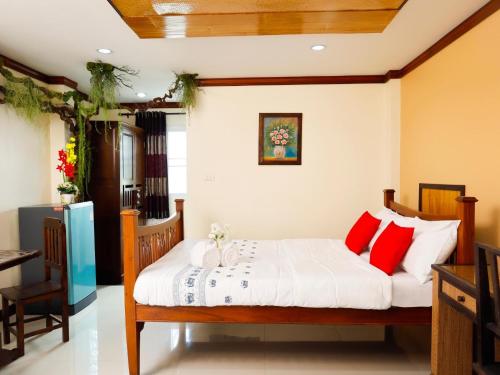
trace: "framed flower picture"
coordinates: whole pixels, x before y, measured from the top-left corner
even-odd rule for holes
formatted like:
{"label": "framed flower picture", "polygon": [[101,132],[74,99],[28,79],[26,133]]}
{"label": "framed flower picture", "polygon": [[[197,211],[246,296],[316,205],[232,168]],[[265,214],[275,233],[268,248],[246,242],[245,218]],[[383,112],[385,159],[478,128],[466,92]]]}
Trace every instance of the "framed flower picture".
{"label": "framed flower picture", "polygon": [[259,113],[259,165],[301,165],[302,118],[302,113]]}

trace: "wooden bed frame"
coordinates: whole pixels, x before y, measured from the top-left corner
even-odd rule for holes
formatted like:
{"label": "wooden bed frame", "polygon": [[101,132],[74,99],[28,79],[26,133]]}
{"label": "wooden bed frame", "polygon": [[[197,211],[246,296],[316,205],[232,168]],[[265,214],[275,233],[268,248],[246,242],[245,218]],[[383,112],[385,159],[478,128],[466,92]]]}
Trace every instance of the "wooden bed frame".
{"label": "wooden bed frame", "polygon": [[[130,375],[138,375],[140,371],[140,334],[145,322],[191,322],[214,323],[314,324],[404,325],[429,325],[431,321],[431,307],[413,307],[409,308],[393,307],[386,310],[367,310],[361,309],[282,307],[266,306],[217,306],[213,307],[185,306],[170,307],[142,305],[135,302],[133,295],[135,281],[141,271],[164,255],[184,238],[183,208],[184,200],[176,199],[176,214],[159,224],[148,226],[138,226],[139,210],[122,210],[122,243],[124,255],[124,281],[126,328],[129,369]],[[417,217],[427,220],[462,220],[459,227],[456,253],[453,258],[456,264],[473,264],[473,252],[475,223],[475,197],[457,197],[457,215],[439,215],[425,213],[411,209],[394,201],[394,190],[388,188],[384,193],[384,206],[393,210],[404,216]]]}

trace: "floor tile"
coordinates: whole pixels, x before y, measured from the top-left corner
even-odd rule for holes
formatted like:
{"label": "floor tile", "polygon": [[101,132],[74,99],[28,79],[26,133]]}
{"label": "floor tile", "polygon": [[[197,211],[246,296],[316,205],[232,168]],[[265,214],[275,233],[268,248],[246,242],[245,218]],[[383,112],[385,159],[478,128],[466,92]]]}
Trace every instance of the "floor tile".
{"label": "floor tile", "polygon": [[[374,341],[383,339],[383,329],[375,327],[315,327],[299,326],[189,324],[147,323],[141,334],[141,375],[192,375],[196,374],[239,375],[261,374],[268,375],[293,374],[377,375],[382,374],[415,375],[428,374],[430,370],[429,347],[429,329],[398,330],[396,343]],[[128,374],[124,318],[123,289],[120,285],[98,288],[98,299],[84,310],[70,318],[70,342],[63,344],[60,330],[26,340],[26,355],[1,370],[2,374],[31,375],[45,374],[58,375],[115,375]],[[294,342],[315,338],[316,342]]]}

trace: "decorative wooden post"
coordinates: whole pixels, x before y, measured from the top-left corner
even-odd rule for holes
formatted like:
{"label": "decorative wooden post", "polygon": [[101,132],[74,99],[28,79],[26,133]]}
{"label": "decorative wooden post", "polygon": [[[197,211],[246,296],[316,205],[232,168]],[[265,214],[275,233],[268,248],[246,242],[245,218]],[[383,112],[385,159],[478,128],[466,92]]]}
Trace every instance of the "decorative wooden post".
{"label": "decorative wooden post", "polygon": [[474,197],[460,196],[456,198],[457,204],[457,215],[461,222],[458,229],[457,245],[456,260],[456,264],[474,264],[474,253],[475,231],[475,204],[478,200]]}
{"label": "decorative wooden post", "polygon": [[386,189],[384,191],[383,189],[384,195],[384,205],[386,208],[390,208],[390,202],[393,202],[394,200],[395,189]]}
{"label": "decorative wooden post", "polygon": [[184,212],[183,214],[184,208],[184,199],[176,199],[175,201],[177,214],[178,212],[180,216],[180,218],[177,224],[178,224],[179,228],[179,234],[180,238],[179,241],[182,241],[184,238]]}
{"label": "decorative wooden post", "polygon": [[136,306],[133,294],[134,285],[137,277],[140,271],[138,241],[137,233],[138,219],[140,212],[136,210],[125,210],[121,212],[122,220],[122,240],[124,275],[124,295],[125,309],[126,331],[129,371],[130,375],[139,375],[140,371],[140,336],[141,324],[136,322]]}

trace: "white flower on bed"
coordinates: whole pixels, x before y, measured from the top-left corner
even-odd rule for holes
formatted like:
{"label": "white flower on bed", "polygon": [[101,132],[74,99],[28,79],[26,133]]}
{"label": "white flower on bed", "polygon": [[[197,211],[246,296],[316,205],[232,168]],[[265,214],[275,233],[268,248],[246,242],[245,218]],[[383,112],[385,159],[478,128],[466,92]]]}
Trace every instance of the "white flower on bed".
{"label": "white flower on bed", "polygon": [[229,239],[229,225],[225,224],[226,225],[222,226],[218,223],[215,223],[211,224],[211,229],[208,238],[216,242],[217,249],[221,249],[223,244]]}

